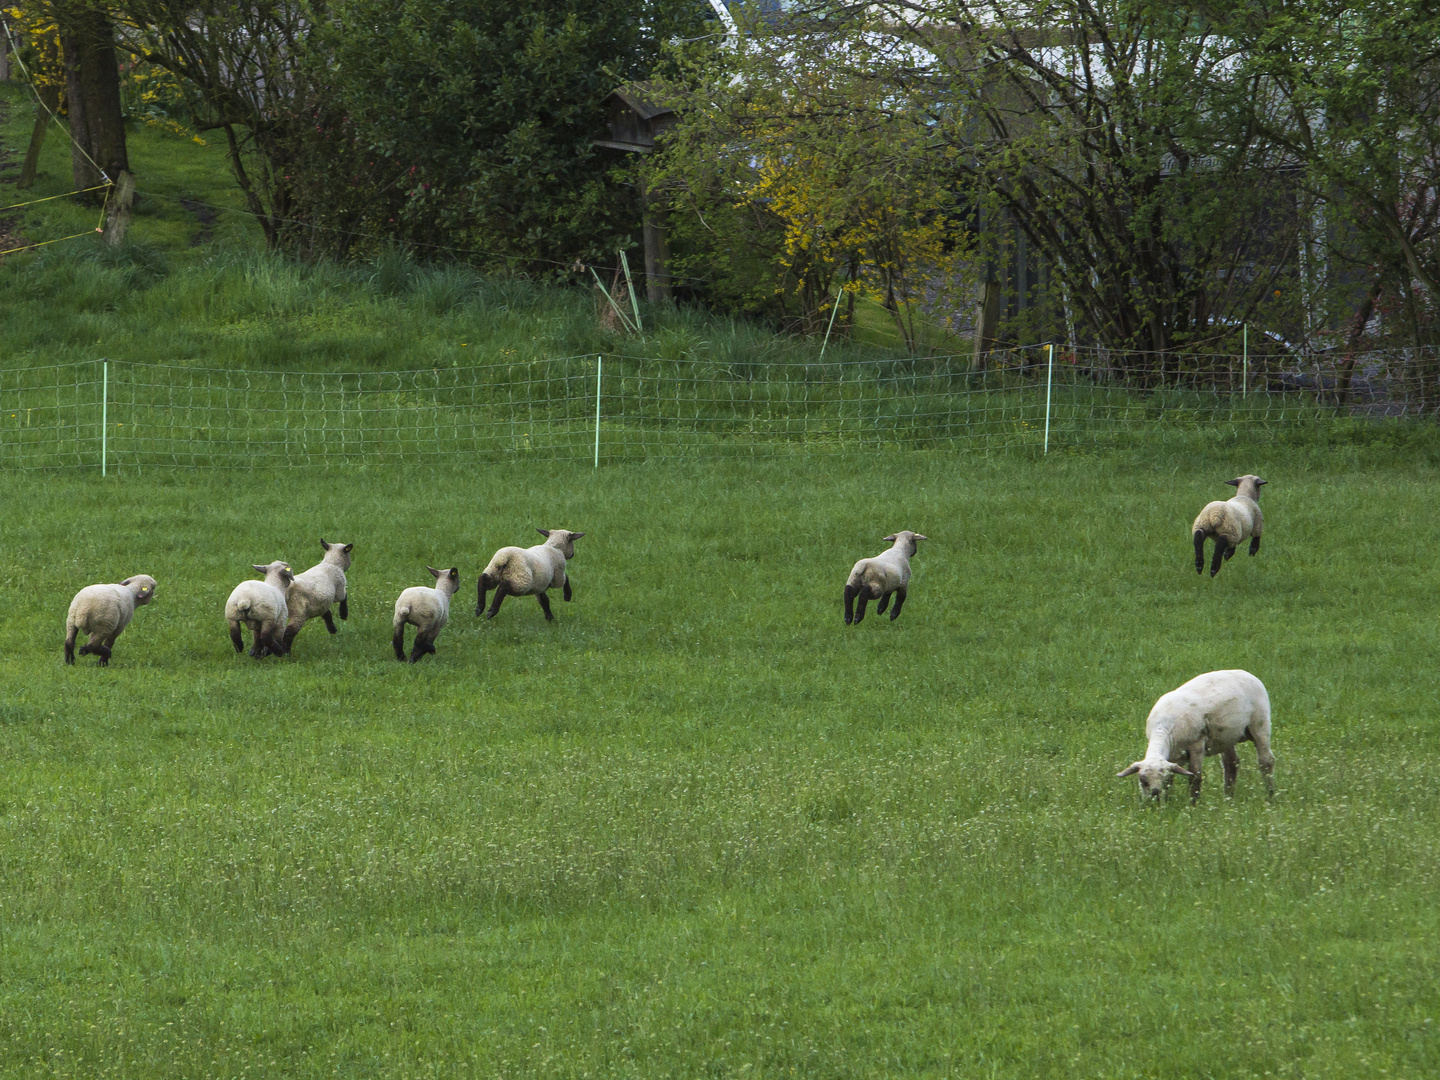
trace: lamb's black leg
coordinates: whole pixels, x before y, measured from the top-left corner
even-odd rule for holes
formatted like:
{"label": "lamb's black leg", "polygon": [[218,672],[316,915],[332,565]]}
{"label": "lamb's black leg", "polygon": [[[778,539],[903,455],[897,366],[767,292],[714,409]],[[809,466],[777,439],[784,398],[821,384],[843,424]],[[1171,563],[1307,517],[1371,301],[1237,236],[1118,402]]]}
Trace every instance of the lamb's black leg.
{"label": "lamb's black leg", "polygon": [[230,635],[232,643],[236,652],[239,653],[244,651],[242,632],[239,624],[231,626]]}
{"label": "lamb's black leg", "polygon": [[394,629],[392,640],[392,644],[396,659],[403,662],[405,658],[404,644],[405,626],[407,624],[402,623]]}
{"label": "lamb's black leg", "polygon": [[298,634],[299,627],[291,627],[287,626],[283,633],[282,644],[285,652],[289,652],[295,638]]}
{"label": "lamb's black leg", "polygon": [[847,626],[854,622],[854,601],[857,591],[853,586],[847,584],[844,590],[844,621]]}
{"label": "lamb's black leg", "polygon": [[269,654],[278,656],[288,654],[289,649],[284,630],[277,628],[270,634]]}
{"label": "lamb's black leg", "polygon": [[1206,537],[1204,532],[1196,530],[1193,535],[1195,555],[1195,563],[1197,574],[1203,573],[1205,561],[1204,545]]}
{"label": "lamb's black leg", "polygon": [[1235,546],[1227,543],[1225,557],[1227,561],[1232,558],[1239,549]]}
{"label": "lamb's black leg", "polygon": [[104,644],[98,644],[93,647],[92,652],[99,656],[99,666],[107,666],[112,655],[112,650]]}
{"label": "lamb's black leg", "polygon": [[564,583],[562,591],[563,600],[569,603],[572,599],[572,587],[568,575]]}
{"label": "lamb's black leg", "polygon": [[536,595],[547,621],[553,621],[554,618],[547,595],[543,592]]}
{"label": "lamb's black leg", "polygon": [[1213,578],[1219,571],[1228,546],[1226,539],[1222,536],[1216,535],[1210,573]]}
{"label": "lamb's black leg", "polygon": [[876,608],[876,614],[879,615],[885,612],[890,602],[891,594],[888,593],[881,597],[880,601]]}
{"label": "lamb's black leg", "polygon": [[1252,537],[1248,553],[1250,556],[1254,556],[1258,552],[1260,545],[1260,536],[1256,536]]}
{"label": "lamb's black leg", "polygon": [[75,662],[75,643],[78,629],[72,628],[67,634],[64,647],[64,663],[72,666]]}
{"label": "lamb's black leg", "polygon": [[508,589],[505,581],[501,580],[496,586],[495,592],[492,604],[486,614],[486,618],[493,619],[497,614],[504,598],[508,593]]}
{"label": "lamb's black leg", "polygon": [[859,591],[858,598],[859,601],[854,618],[854,624],[857,624],[863,620],[866,608],[870,598],[868,590]]}
{"label": "lamb's black leg", "polygon": [[898,618],[900,614],[908,593],[907,588],[901,588],[895,592],[895,604],[890,616],[892,621]]}
{"label": "lamb's black leg", "polygon": [[410,659],[412,664],[417,662],[427,654],[436,652],[433,642],[435,635],[421,633],[416,636]]}
{"label": "lamb's black leg", "polygon": [[475,613],[477,617],[483,614],[485,606],[486,595],[490,586],[488,581],[486,575],[482,574],[477,583],[477,602]]}
{"label": "lamb's black leg", "polygon": [[338,607],[340,620],[348,620],[348,597],[340,599]]}

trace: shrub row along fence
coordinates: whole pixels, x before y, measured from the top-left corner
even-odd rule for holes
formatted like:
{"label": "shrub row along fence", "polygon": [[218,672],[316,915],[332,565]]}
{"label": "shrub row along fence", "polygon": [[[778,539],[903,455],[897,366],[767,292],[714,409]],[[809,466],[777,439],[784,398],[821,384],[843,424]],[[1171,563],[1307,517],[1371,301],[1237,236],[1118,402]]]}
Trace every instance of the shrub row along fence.
{"label": "shrub row along fence", "polygon": [[1042,450],[1130,438],[1191,437],[1202,428],[1226,437],[1254,435],[1355,417],[1403,422],[1435,416],[1433,358],[1370,355],[1363,363],[1253,364],[1245,357],[1205,358],[1205,364],[1131,367],[1116,353],[1043,347],[995,354],[985,371],[971,371],[971,356],[832,363],[720,364],[704,360],[592,355],[393,372],[324,373],[215,369],[196,366],[97,361],[0,371],[0,468],[128,470],[146,467],[293,467],[504,460],[524,456],[601,462],[687,456],[804,454],[863,449]]}

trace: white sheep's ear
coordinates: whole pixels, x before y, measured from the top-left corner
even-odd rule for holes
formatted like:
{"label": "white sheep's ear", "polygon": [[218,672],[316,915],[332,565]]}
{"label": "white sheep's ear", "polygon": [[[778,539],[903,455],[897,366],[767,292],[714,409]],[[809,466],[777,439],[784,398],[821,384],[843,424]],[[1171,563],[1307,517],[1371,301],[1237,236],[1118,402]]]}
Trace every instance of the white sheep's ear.
{"label": "white sheep's ear", "polygon": [[256,571],[262,574],[267,574],[270,567],[256,564],[252,564],[252,568]]}
{"label": "white sheep's ear", "polygon": [[541,535],[547,538],[551,535],[551,531],[549,530],[537,528],[537,532]]}
{"label": "white sheep's ear", "polygon": [[1241,479],[1237,478],[1235,479],[1228,480],[1224,482],[1224,483],[1230,486],[1234,486],[1238,488]]}
{"label": "white sheep's ear", "polygon": [[894,542],[897,538],[897,534],[890,534],[890,535],[883,537],[883,541]]}
{"label": "white sheep's ear", "polygon": [[342,550],[346,553],[350,553],[354,546],[353,541],[352,543],[347,543]]}
{"label": "white sheep's ear", "polygon": [[1136,774],[1140,768],[1140,762],[1133,763],[1120,772],[1116,774],[1117,778],[1124,778]]}
{"label": "white sheep's ear", "polygon": [[436,569],[427,565],[426,569],[437,579],[442,576],[442,571]]}

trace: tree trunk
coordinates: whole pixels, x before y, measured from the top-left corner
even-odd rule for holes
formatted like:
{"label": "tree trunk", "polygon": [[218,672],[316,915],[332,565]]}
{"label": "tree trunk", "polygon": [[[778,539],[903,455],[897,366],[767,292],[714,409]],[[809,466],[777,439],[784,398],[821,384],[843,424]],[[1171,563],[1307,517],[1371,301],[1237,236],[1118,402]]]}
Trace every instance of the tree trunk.
{"label": "tree trunk", "polygon": [[[76,192],[114,181],[121,172],[129,170],[122,109],[117,57],[111,21],[103,10],[80,3],[57,10],[66,79],[66,93],[72,139],[72,165]],[[103,192],[90,192],[86,200],[97,204],[103,201]]]}
{"label": "tree trunk", "polygon": [[36,89],[41,102],[19,179],[16,186],[20,189],[29,189],[33,184],[38,166],[38,161],[48,127],[59,108],[60,87],[52,85],[42,85]]}

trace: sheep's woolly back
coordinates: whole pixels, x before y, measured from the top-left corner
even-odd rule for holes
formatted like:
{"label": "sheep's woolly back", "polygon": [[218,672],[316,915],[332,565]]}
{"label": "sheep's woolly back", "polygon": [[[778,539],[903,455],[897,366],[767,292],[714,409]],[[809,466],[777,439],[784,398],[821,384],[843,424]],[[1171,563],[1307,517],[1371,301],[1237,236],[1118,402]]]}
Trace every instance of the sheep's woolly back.
{"label": "sheep's woolly back", "polygon": [[1205,506],[1192,525],[1192,533],[1200,532],[1209,537],[1221,536],[1231,545],[1238,547],[1242,540],[1248,537],[1254,520],[1249,513],[1242,511],[1237,513],[1232,505],[1236,500],[1214,501]]}
{"label": "sheep's woolly back", "polygon": [[566,579],[566,561],[574,555],[574,541],[585,534],[566,530],[540,531],[547,536],[545,543],[528,548],[512,546],[499,549],[487,565],[483,576],[493,586],[503,582],[511,595],[523,596],[543,593],[552,588],[564,587]]}
{"label": "sheep's woolly back", "polygon": [[286,597],[291,625],[297,629],[310,619],[322,616],[334,604],[347,598],[347,581],[345,573],[351,563],[349,550],[353,545],[336,543],[326,545],[326,552],[321,562],[297,575],[288,588]]}
{"label": "sheep's woolly back", "polygon": [[918,549],[917,541],[926,537],[907,530],[896,534],[892,547],[874,557],[860,560],[854,565],[847,580],[847,588],[868,589],[872,597],[877,599],[884,595],[908,586],[911,575],[909,559]]}
{"label": "sheep's woolly back", "polygon": [[132,619],[137,605],[147,604],[153,596],[156,583],[152,577],[143,574],[133,576],[118,584],[96,584],[81,589],[73,599],[67,612],[66,627],[67,635],[73,630],[103,637],[119,634]]}
{"label": "sheep's woolly back", "polygon": [[241,583],[234,589],[227,600],[225,611],[226,619],[234,622],[269,623],[285,623],[288,618],[288,606],[286,596],[287,582],[281,572],[289,570],[288,564],[276,561],[265,567],[266,577],[264,581],[247,580]]}
{"label": "sheep's woolly back", "polygon": [[1207,504],[1193,522],[1191,534],[1201,533],[1206,537],[1223,537],[1231,547],[1238,547],[1243,539],[1262,536],[1263,530],[1263,518],[1258,503],[1259,487],[1265,481],[1251,473],[1229,482],[1238,487],[1237,495],[1225,501],[1213,501]]}
{"label": "sheep's woolly back", "polygon": [[397,599],[394,610],[393,627],[397,630],[406,624],[414,625],[422,632],[439,630],[447,624],[451,598],[458,589],[458,574],[455,570],[440,572],[430,568],[438,579],[435,588],[419,586],[405,589]]}

